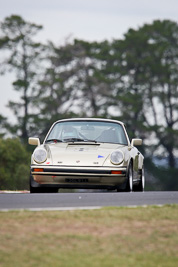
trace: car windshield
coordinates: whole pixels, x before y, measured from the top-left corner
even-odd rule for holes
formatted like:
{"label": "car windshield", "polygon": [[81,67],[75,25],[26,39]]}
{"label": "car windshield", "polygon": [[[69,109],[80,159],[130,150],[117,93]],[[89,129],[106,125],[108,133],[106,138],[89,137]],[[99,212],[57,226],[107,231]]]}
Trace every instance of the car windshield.
{"label": "car windshield", "polygon": [[119,144],[128,145],[127,139],[123,128],[119,123],[108,122],[98,121],[65,121],[56,123],[48,135],[45,142],[47,143],[52,142],[84,142],[105,143],[114,143]]}

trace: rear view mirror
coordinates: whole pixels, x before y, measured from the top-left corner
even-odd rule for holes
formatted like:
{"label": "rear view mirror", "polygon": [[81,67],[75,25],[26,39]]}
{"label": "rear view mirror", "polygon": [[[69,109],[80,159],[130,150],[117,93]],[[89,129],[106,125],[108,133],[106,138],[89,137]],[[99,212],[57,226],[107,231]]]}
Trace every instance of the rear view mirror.
{"label": "rear view mirror", "polygon": [[131,144],[131,146],[138,146],[142,145],[142,139],[134,139],[136,138],[132,139]]}
{"label": "rear view mirror", "polygon": [[34,138],[30,137],[28,140],[28,143],[31,145],[35,145],[39,146],[40,145],[40,141],[39,138]]}

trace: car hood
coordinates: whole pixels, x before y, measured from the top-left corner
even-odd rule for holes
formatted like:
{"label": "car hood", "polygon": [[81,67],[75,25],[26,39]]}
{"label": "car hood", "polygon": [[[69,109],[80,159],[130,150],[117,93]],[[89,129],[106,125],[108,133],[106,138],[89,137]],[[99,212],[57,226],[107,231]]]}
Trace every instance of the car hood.
{"label": "car hood", "polygon": [[68,166],[103,166],[109,157],[112,152],[116,149],[121,149],[124,153],[124,149],[126,149],[126,146],[122,145],[115,144],[101,143],[60,143],[56,144],[49,144],[45,145],[45,147],[48,152],[48,158],[49,160],[45,163],[47,164]]}

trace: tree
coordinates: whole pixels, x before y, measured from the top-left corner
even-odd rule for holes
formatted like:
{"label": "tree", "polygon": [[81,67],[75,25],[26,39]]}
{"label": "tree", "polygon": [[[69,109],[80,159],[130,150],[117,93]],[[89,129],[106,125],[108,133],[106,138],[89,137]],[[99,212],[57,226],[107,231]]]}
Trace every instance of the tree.
{"label": "tree", "polygon": [[147,37],[148,43],[151,48],[150,51],[150,59],[151,57],[150,67],[147,71],[147,74],[149,81],[147,88],[148,103],[146,104],[151,108],[149,109],[153,116],[153,122],[151,122],[148,116],[145,118],[150,128],[153,128],[157,138],[159,140],[157,145],[163,147],[168,154],[169,162],[169,167],[175,168],[175,158],[174,153],[178,147],[178,142],[177,138],[178,132],[178,62],[178,23],[167,20],[161,21],[157,20],[159,21],[154,21],[152,25],[144,25],[141,31],[144,32]]}
{"label": "tree", "polygon": [[178,127],[178,78],[177,74],[178,70],[178,26],[175,22],[167,21],[154,21],[153,24],[145,25],[137,30],[130,29],[125,35],[123,40],[114,41],[113,46],[113,55],[115,58],[114,64],[120,66],[117,90],[117,101],[119,101],[120,118],[126,122],[134,135],[140,133],[143,138],[148,140],[154,136],[155,144],[151,153],[162,147],[164,152],[168,154],[170,167],[175,167],[175,159],[174,152],[178,147],[177,139]]}
{"label": "tree", "polygon": [[33,41],[33,37],[42,29],[42,26],[27,22],[21,17],[16,15],[14,15],[5,18],[3,22],[0,23],[1,34],[0,39],[0,49],[5,53],[5,57],[1,63],[1,71],[5,73],[7,70],[15,72],[16,79],[13,83],[14,89],[21,93],[21,102],[14,101],[10,101],[8,105],[10,109],[12,109],[17,119],[17,125],[12,125],[9,127],[10,131],[19,135],[23,141],[27,140],[30,130],[30,124],[33,119],[34,114],[30,114],[34,108],[33,103],[36,93],[36,79],[39,74],[40,66],[40,62],[42,58],[42,52],[44,48],[40,43]]}
{"label": "tree", "polygon": [[73,112],[69,110],[74,100],[73,88],[70,81],[74,74],[74,72],[70,65],[72,58],[71,54],[72,46],[68,45],[62,46],[58,48],[51,42],[49,42],[47,48],[47,58],[46,56],[47,63],[47,67],[38,83],[39,87],[39,94],[35,101],[40,108],[35,122],[38,126],[38,130],[36,127],[36,134],[43,138],[49,129],[49,127],[53,122],[62,118],[73,117]]}
{"label": "tree", "polygon": [[2,138],[5,134],[6,130],[6,126],[7,120],[5,117],[0,114],[0,138]]}
{"label": "tree", "polygon": [[106,55],[103,58],[102,53],[105,48],[109,49],[108,48],[108,42],[104,42],[100,43],[94,42],[90,43],[85,41],[79,40],[75,40],[74,45],[73,44],[74,50],[73,57],[75,61],[75,77],[73,85],[76,91],[78,90],[79,99],[78,104],[78,108],[80,108],[80,113],[84,116],[96,117],[101,116],[99,117],[106,115],[107,111],[107,103],[109,95],[108,84],[108,80],[102,71],[105,65]]}
{"label": "tree", "polygon": [[48,66],[39,84],[40,85],[39,104],[41,108],[39,115],[41,126],[46,131],[49,126],[49,122],[51,122],[61,118],[77,116],[101,116],[105,111],[105,104],[107,100],[108,92],[105,78],[103,77],[101,72],[102,66],[102,60],[96,56],[101,49],[99,44],[86,42],[79,40],[75,40],[71,43],[67,43],[63,46],[57,47],[51,42],[48,45]]}

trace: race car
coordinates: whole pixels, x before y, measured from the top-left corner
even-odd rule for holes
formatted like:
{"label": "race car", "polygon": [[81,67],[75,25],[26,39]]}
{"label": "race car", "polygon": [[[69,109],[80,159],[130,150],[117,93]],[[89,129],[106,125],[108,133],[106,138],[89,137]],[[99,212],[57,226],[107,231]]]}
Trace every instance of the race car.
{"label": "race car", "polygon": [[29,137],[29,144],[37,146],[34,151],[31,158],[30,177],[30,193],[58,192],[59,188],[86,189],[100,189],[115,190],[119,192],[144,191],[145,182],[144,169],[144,157],[136,147],[142,145],[142,140],[135,138],[130,142],[124,123],[116,120],[95,118],[77,118],[73,119],[65,119],[57,121],[52,125],[41,145],[39,138]]}

